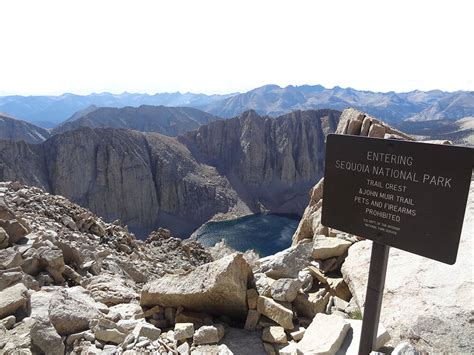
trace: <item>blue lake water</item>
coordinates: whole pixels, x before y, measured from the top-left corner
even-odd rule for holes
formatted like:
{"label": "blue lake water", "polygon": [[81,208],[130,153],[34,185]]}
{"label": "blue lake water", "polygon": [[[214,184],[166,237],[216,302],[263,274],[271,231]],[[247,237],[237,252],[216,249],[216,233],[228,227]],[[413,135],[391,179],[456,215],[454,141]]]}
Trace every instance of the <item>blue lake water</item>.
{"label": "blue lake water", "polygon": [[293,216],[274,214],[258,214],[242,217],[234,220],[215,222],[209,222],[199,229],[195,234],[197,240],[206,246],[213,246],[218,242],[224,239],[229,246],[238,251],[245,251],[250,249],[254,249],[259,253],[261,257],[273,254],[287,248],[291,245],[291,239],[299,223],[299,217]]}

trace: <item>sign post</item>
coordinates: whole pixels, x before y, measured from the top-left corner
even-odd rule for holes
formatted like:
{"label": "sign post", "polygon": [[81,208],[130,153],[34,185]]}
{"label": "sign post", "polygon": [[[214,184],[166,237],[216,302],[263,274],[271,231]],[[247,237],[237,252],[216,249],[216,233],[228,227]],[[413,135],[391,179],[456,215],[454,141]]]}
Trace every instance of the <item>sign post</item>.
{"label": "sign post", "polygon": [[454,264],[456,260],[474,161],[474,149],[465,147],[430,144],[425,143],[331,134],[327,137],[322,216],[322,225],[373,240],[359,354],[367,354],[374,349],[380,314],[390,246],[449,264]]}

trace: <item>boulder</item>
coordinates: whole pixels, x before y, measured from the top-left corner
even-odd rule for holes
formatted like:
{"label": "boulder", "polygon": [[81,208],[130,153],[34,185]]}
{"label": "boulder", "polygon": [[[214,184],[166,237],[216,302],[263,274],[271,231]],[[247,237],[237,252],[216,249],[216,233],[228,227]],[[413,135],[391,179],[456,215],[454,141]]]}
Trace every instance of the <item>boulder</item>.
{"label": "boulder", "polygon": [[90,322],[90,328],[93,332],[96,339],[103,342],[107,343],[120,344],[124,341],[127,335],[122,331],[124,330],[120,328],[116,324],[109,320],[103,318],[99,319],[95,319]]}
{"label": "boulder", "polygon": [[[347,319],[346,321],[350,324],[351,328],[349,329],[343,342],[341,346],[336,355],[353,354],[357,354],[359,349],[360,341],[362,326],[362,320]],[[375,348],[374,350],[378,350],[383,346],[390,340],[390,336],[383,325],[384,324],[379,323],[376,341]]]}
{"label": "boulder", "polygon": [[369,137],[378,138],[384,138],[386,131],[385,127],[379,124],[372,124],[369,129],[368,134]]}
{"label": "boulder", "polygon": [[257,310],[251,309],[248,312],[246,320],[244,327],[244,329],[249,330],[251,331],[256,329],[256,327],[260,319],[260,314]]}
{"label": "boulder", "polygon": [[311,263],[311,257],[312,243],[301,243],[277,253],[271,256],[265,257],[259,260],[260,266],[258,271],[264,273],[268,276],[275,279],[284,278],[297,278],[299,271],[303,269]]}
{"label": "boulder", "polygon": [[50,301],[49,314],[50,320],[60,335],[67,335],[89,329],[89,320],[101,317],[101,315],[95,302],[82,287],[77,286],[72,288],[62,289],[55,292]]}
{"label": "boulder", "polygon": [[272,284],[275,280],[269,277],[268,277],[263,273],[255,273],[254,276],[254,280],[257,291],[257,297],[258,299],[258,295],[264,296],[271,297],[271,286]]}
{"label": "boulder", "polygon": [[1,291],[22,279],[22,278],[24,274],[22,273],[20,268],[13,268],[15,269],[1,270],[0,271],[0,291]]}
{"label": "boulder", "polygon": [[250,273],[250,268],[241,254],[236,253],[225,257],[219,260],[198,267],[194,270],[184,275],[167,275],[144,286],[141,296],[141,305],[150,306],[156,305],[177,307],[182,306],[189,310],[229,316],[237,318],[245,319],[247,312],[247,285]]}
{"label": "boulder", "polygon": [[[474,261],[472,231],[474,226],[465,223],[456,264],[448,265],[393,248],[390,251],[380,319],[387,329],[395,344],[409,339],[417,349],[429,352],[474,353],[474,327],[465,325],[470,323],[472,316],[474,287],[472,281],[473,259]],[[362,241],[354,244],[349,250],[349,254],[342,267],[343,276],[360,309],[364,306],[372,242]]]}
{"label": "boulder", "polygon": [[293,303],[298,315],[312,319],[317,313],[324,313],[330,297],[330,293],[323,288],[316,292],[312,292],[307,294],[298,294]]}
{"label": "boulder", "polygon": [[287,336],[283,327],[279,326],[272,326],[270,327],[264,328],[262,334],[262,339],[264,342],[280,344],[286,344],[288,341]]}
{"label": "boulder", "polygon": [[351,243],[342,239],[330,237],[327,237],[323,235],[315,235],[313,241],[312,257],[315,259],[325,260],[333,257],[337,257],[343,255],[348,249],[351,245]]}
{"label": "boulder", "polygon": [[143,317],[144,315],[142,309],[138,304],[130,303],[123,303],[125,304],[121,304],[115,305],[109,308],[109,312],[108,315],[115,314],[119,314],[121,319],[129,319],[133,318],[137,319]]}
{"label": "boulder", "polygon": [[1,227],[0,228],[0,249],[2,249],[8,247],[9,243],[9,237],[5,230]]}
{"label": "boulder", "polygon": [[362,123],[361,129],[360,131],[360,135],[363,136],[368,136],[369,130],[371,124],[371,120],[369,117],[365,117]]}
{"label": "boulder", "polygon": [[193,323],[176,323],[174,329],[174,339],[179,341],[182,340],[188,339],[193,337],[194,331],[194,327]]}
{"label": "boulder", "polygon": [[262,314],[279,324],[286,329],[293,329],[293,312],[289,309],[270,298],[263,296],[259,296],[257,303],[257,311]]}
{"label": "boulder", "polygon": [[138,323],[133,331],[133,335],[134,334],[136,338],[143,337],[145,337],[152,341],[156,340],[160,337],[161,331],[158,327],[157,329],[154,325],[144,322],[140,322],[142,323]]}
{"label": "boulder", "polygon": [[327,283],[329,287],[329,290],[332,295],[340,298],[348,302],[352,297],[352,296],[351,292],[343,278],[332,278],[328,277],[327,279]]}
{"label": "boulder", "polygon": [[273,299],[277,301],[288,302],[292,302],[296,298],[298,291],[301,287],[303,283],[299,279],[283,278],[275,281],[271,286],[271,295]]}
{"label": "boulder", "polygon": [[36,319],[32,326],[30,334],[31,338],[31,342],[39,348],[46,354],[57,355],[63,355],[65,352],[65,347],[61,337],[56,330],[49,321],[39,320],[41,319]]}
{"label": "boulder", "polygon": [[312,354],[331,355],[336,353],[341,346],[347,333],[350,328],[350,324],[342,318],[336,315],[329,315],[318,313],[306,330],[302,339],[297,346],[297,354]]}
{"label": "boulder", "polygon": [[7,330],[13,328],[16,322],[16,318],[14,315],[10,315],[0,320],[0,325],[3,325]]}
{"label": "boulder", "polygon": [[3,221],[0,220],[0,227],[1,227],[5,230],[9,237],[9,241],[11,244],[15,244],[19,241],[29,233],[28,229],[21,223],[17,220],[15,219],[11,219],[13,220]]}
{"label": "boulder", "polygon": [[98,302],[104,303],[108,306],[111,306],[122,303],[126,303],[139,298],[138,294],[130,287],[126,285],[125,281],[118,277],[102,274],[104,275],[95,276],[85,281],[82,285],[89,291],[92,298]]}
{"label": "boulder", "polygon": [[[219,342],[222,338],[224,336],[223,327],[221,324],[216,326],[202,326],[194,333],[193,340],[194,345],[199,345],[214,344]],[[221,329],[217,328],[221,326]]]}
{"label": "boulder", "polygon": [[59,283],[63,283],[64,281],[62,274],[65,268],[65,263],[63,257],[62,251],[58,248],[54,246],[50,247],[51,246],[42,246],[38,248],[38,253],[41,261],[45,266],[46,271],[52,276],[55,282]]}
{"label": "boulder", "polygon": [[2,270],[14,268],[22,265],[23,261],[21,254],[12,247],[6,249],[0,250],[0,270]]}
{"label": "boulder", "polygon": [[248,308],[251,309],[256,309],[258,296],[259,295],[258,292],[254,289],[248,289],[247,292],[247,300]]}
{"label": "boulder", "polygon": [[1,319],[7,316],[15,314],[18,310],[26,306],[28,300],[27,289],[21,282],[17,284],[9,287],[0,292],[0,319]]}

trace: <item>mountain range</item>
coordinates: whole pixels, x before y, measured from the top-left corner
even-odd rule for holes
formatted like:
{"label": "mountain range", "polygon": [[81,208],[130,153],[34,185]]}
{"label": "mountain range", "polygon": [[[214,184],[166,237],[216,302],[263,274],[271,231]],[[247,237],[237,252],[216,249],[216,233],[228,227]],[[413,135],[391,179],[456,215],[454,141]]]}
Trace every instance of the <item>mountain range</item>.
{"label": "mountain range", "polygon": [[235,118],[212,122],[177,137],[170,137],[157,133],[146,133],[128,129],[82,127],[56,134],[40,144],[29,144],[23,141],[0,140],[0,181],[20,181],[66,197],[89,208],[110,221],[120,219],[141,237],[160,226],[171,229],[176,234],[185,236],[210,219],[235,217],[265,211],[301,214],[308,201],[307,191],[323,175],[324,146],[325,136],[336,129],[341,112],[332,110],[295,111],[275,118],[259,115],[254,111],[248,111]]}
{"label": "mountain range", "polygon": [[126,107],[122,108],[100,107],[91,106],[86,109],[75,114],[69,119],[52,130],[52,134],[56,134],[81,127],[102,128],[116,128],[131,129],[146,132],[154,132],[163,134],[169,136],[175,136],[196,129],[200,126],[220,119],[220,118],[194,108],[188,107],[174,107],[142,105],[138,107]]}
{"label": "mountain range", "polygon": [[64,94],[59,96],[8,96],[0,97],[0,111],[47,128],[52,128],[63,122],[79,111],[86,110],[93,105],[99,107],[123,107],[127,106],[138,107],[142,105],[194,107],[219,117],[226,118],[235,117],[246,111],[251,109],[262,115],[278,116],[296,110],[318,109],[325,108],[340,110],[351,107],[362,110],[394,125],[403,121],[422,121],[447,119],[454,120],[474,116],[474,92],[468,91],[445,92],[440,90],[424,91],[417,90],[403,93],[389,92],[373,92],[340,87],[326,88],[320,85],[310,85],[281,87],[276,85],[267,85],[242,93],[235,93],[224,95],[211,95],[188,93],[162,93],[153,95],[124,93],[117,95],[108,93],[85,95]]}

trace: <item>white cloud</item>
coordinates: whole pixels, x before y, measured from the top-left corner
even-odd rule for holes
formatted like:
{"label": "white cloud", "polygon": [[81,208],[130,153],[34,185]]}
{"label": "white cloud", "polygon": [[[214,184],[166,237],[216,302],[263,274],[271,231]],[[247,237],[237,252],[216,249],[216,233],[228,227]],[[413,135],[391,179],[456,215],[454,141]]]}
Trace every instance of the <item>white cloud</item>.
{"label": "white cloud", "polygon": [[471,19],[474,8],[472,1],[266,1],[220,1],[216,0],[164,1],[108,1],[21,0],[0,2],[1,22],[0,93],[39,94],[69,92],[85,93],[102,91],[157,92],[169,91],[218,92],[244,91],[268,83],[283,85],[320,84],[330,87],[336,85],[383,91],[405,91],[415,89],[474,90],[474,50],[471,37],[474,32],[474,23]]}

